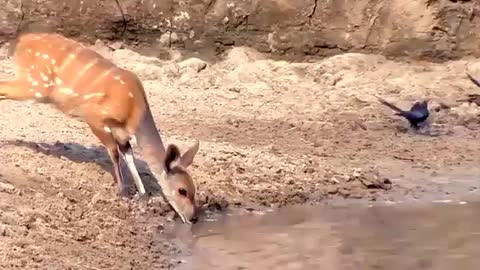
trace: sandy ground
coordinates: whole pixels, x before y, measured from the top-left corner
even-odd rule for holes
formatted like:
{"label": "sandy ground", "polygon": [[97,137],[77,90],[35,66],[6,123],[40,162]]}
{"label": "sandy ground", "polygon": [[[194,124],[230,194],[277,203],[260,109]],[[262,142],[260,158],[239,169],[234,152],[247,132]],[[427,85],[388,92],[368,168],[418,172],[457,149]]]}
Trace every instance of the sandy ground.
{"label": "sandy ground", "polygon": [[[480,78],[480,61],[473,59],[438,64],[414,62],[395,62],[376,55],[344,54],[309,63],[293,63],[271,60],[247,48],[236,48],[223,55],[222,61],[206,62],[197,58],[184,59],[178,52],[172,51],[172,59],[166,60],[146,57],[126,49],[110,50],[98,43],[95,48],[120,65],[136,72],[144,83],[156,121],[167,143],[178,143],[183,151],[196,139],[200,140],[200,150],[190,170],[199,188],[199,200],[206,209],[251,208],[332,201],[324,199],[351,198],[369,200],[396,200],[475,195],[479,185],[478,179],[480,158],[478,136],[480,110],[476,105],[454,102],[467,94],[480,92],[465,76],[466,68]],[[177,262],[169,258],[180,250],[165,238],[159,237],[172,212],[156,194],[148,204],[119,200],[110,174],[111,166],[106,153],[84,123],[66,117],[47,105],[2,101],[0,108],[0,138],[2,145],[0,175],[0,269],[126,269],[173,268]],[[432,99],[432,128],[438,136],[421,136],[408,131],[406,121],[393,116],[391,110],[377,103],[374,93],[407,109],[414,101],[427,97]],[[13,66],[4,49],[0,58],[0,77],[5,78],[13,74]],[[366,187],[386,180],[394,184],[375,188]],[[152,182],[143,165],[141,169],[151,188]],[[440,106],[439,100],[452,107]]]}

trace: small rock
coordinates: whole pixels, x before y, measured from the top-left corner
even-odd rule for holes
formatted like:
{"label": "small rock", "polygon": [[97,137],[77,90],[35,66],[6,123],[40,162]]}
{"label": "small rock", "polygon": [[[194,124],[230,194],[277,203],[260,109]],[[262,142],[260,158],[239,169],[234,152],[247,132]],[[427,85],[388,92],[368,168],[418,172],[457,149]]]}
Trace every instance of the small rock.
{"label": "small rock", "polygon": [[7,231],[5,227],[3,226],[1,227],[0,228],[0,236],[7,236]]}
{"label": "small rock", "polygon": [[197,58],[189,58],[179,63],[180,71],[183,72],[193,71],[198,73],[207,67],[207,63],[204,61]]}
{"label": "small rock", "polygon": [[338,190],[338,194],[344,197],[348,198],[350,195],[351,194],[350,190],[349,190],[346,188],[342,188]]}
{"label": "small rock", "polygon": [[360,193],[351,193],[350,196],[350,198],[355,199],[362,199],[364,196]]}
{"label": "small rock", "polygon": [[112,49],[115,50],[117,50],[123,48],[123,43],[118,41],[116,42],[114,42],[108,46]]}
{"label": "small rock", "polygon": [[334,194],[338,193],[338,187],[333,186],[329,186],[327,189],[327,193],[330,194]]}
{"label": "small rock", "polygon": [[99,202],[103,202],[107,201],[103,198],[101,193],[99,192],[100,193],[96,193],[92,198],[90,202],[90,205],[94,205],[98,203]]}
{"label": "small rock", "polygon": [[379,189],[390,190],[392,187],[392,182],[387,178],[374,177],[371,177],[367,178],[361,178],[360,181],[369,189]]}
{"label": "small rock", "polygon": [[2,182],[0,182],[0,192],[8,193],[11,194],[15,192],[15,187],[12,185],[8,183]]}

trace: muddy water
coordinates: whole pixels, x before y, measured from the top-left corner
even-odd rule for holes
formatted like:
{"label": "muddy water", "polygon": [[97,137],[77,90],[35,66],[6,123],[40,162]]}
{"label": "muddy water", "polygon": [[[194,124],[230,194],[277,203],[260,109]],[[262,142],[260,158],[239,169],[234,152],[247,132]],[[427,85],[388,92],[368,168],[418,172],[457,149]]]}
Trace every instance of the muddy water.
{"label": "muddy water", "polygon": [[467,202],[458,201],[445,203],[375,205],[355,206],[350,205],[315,207],[298,207],[285,209],[275,212],[226,215],[211,218],[199,224],[178,240],[184,247],[186,252],[178,259],[183,262],[177,268],[186,270],[201,269],[270,269],[410,269],[437,269],[479,269],[480,259],[480,202]]}

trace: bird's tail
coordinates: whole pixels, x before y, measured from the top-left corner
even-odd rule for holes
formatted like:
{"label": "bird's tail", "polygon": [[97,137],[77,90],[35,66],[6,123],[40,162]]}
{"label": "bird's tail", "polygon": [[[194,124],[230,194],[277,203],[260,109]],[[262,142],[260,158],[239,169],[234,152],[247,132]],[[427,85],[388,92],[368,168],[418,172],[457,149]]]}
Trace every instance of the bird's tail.
{"label": "bird's tail", "polygon": [[468,93],[467,98],[463,99],[457,99],[456,102],[474,102],[475,100],[479,100],[480,96],[480,95],[476,94],[469,94]]}
{"label": "bird's tail", "polygon": [[471,81],[478,87],[480,87],[480,81],[479,81],[474,78],[468,73],[466,73],[466,74]]}
{"label": "bird's tail", "polygon": [[397,115],[402,115],[402,117],[405,113],[405,111],[390,103],[379,97],[375,95],[375,96],[381,103],[398,112],[398,113],[395,114]]}

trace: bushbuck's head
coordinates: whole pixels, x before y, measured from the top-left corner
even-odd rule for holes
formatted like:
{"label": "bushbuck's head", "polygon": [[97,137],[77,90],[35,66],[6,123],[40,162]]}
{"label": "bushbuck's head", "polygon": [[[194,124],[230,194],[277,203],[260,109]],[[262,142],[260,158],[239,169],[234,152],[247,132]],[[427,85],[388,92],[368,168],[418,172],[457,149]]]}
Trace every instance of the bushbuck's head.
{"label": "bushbuck's head", "polygon": [[194,145],[189,148],[182,156],[177,146],[173,144],[168,145],[163,162],[163,173],[160,180],[161,187],[164,195],[167,201],[181,218],[183,222],[191,224],[197,222],[197,207],[195,197],[196,189],[192,178],[186,168],[191,165],[195,156],[199,149],[199,143],[197,139]]}

